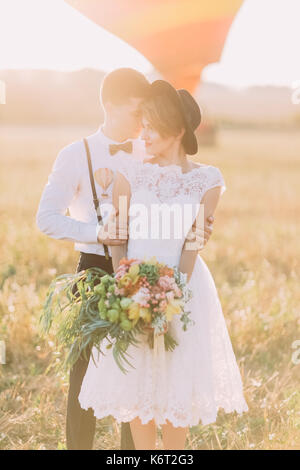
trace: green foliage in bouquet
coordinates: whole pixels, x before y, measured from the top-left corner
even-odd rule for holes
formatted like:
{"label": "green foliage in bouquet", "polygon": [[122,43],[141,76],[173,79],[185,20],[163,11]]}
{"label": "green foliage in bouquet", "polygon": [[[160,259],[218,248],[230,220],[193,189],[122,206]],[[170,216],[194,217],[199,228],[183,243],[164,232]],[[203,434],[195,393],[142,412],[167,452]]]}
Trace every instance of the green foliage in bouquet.
{"label": "green foliage in bouquet", "polygon": [[145,276],[147,279],[150,285],[154,285],[158,280],[160,276],[159,273],[158,266],[156,265],[144,263],[143,262],[140,266],[139,275],[141,276]]}
{"label": "green foliage in bouquet", "polygon": [[61,275],[52,282],[49,288],[40,321],[41,330],[45,334],[49,333],[50,329],[54,329],[59,348],[66,352],[65,359],[59,366],[66,369],[71,368],[81,355],[88,360],[88,354],[94,346],[102,354],[101,343],[105,338],[109,344],[105,347],[112,349],[114,359],[122,372],[126,373],[125,364],[132,365],[129,361],[130,356],[127,350],[130,345],[137,346],[140,342],[137,337],[142,334],[147,335],[148,346],[153,349],[155,335],[164,334],[165,351],[173,351],[178,344],[168,331],[173,315],[181,314],[180,318],[183,323],[183,330],[186,330],[188,325],[193,322],[189,317],[190,312],[186,312],[184,308],[185,303],[191,298],[191,292],[188,288],[186,276],[179,272],[176,267],[170,268],[164,264],[160,263],[154,257],[147,261],[122,259],[116,273],[110,275],[100,268],[90,268],[79,273]]}
{"label": "green foliage in bouquet", "polygon": [[[41,330],[43,334],[49,333],[50,329],[54,329],[59,348],[67,352],[63,363],[58,366],[64,369],[70,369],[82,354],[87,359],[87,352],[93,345],[102,353],[100,346],[104,337],[111,341],[108,347],[113,347],[113,355],[116,362],[123,372],[127,372],[123,365],[123,361],[133,367],[127,359],[129,355],[126,351],[129,345],[139,343],[135,336],[139,333],[143,333],[143,328],[137,324],[133,332],[131,324],[121,307],[120,302],[113,293],[114,278],[101,269],[96,267],[74,274],[64,274],[54,279],[49,288],[40,321]],[[108,308],[104,303],[103,294],[110,293]],[[78,293],[74,294],[74,289],[77,284]]]}

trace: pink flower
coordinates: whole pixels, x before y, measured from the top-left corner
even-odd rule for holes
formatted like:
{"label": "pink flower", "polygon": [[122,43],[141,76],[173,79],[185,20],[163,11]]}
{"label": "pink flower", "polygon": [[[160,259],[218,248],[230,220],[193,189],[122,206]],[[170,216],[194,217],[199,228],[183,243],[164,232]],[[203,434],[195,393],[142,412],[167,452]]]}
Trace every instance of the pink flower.
{"label": "pink flower", "polygon": [[115,277],[116,279],[120,279],[125,273],[125,271],[123,270],[118,270],[117,272],[116,270]]}
{"label": "pink flower", "polygon": [[173,290],[176,285],[175,279],[168,276],[163,276],[158,280],[158,284],[160,288],[166,291]]}
{"label": "pink flower", "polygon": [[151,297],[151,294],[149,289],[145,287],[141,287],[132,297],[133,301],[139,304],[140,306],[145,307],[147,306],[149,301]]}
{"label": "pink flower", "polygon": [[118,280],[122,278],[128,271],[128,267],[124,265],[121,265],[117,270],[115,274],[115,279]]}
{"label": "pink flower", "polygon": [[174,288],[174,293],[177,298],[181,298],[182,296],[182,292],[180,288],[176,285]]}
{"label": "pink flower", "polygon": [[126,289],[122,288],[115,287],[115,294],[117,295],[124,296],[125,294],[125,290]]}
{"label": "pink flower", "polygon": [[130,264],[130,266],[132,266],[136,264],[141,264],[142,262],[142,261],[138,259],[134,259]]}

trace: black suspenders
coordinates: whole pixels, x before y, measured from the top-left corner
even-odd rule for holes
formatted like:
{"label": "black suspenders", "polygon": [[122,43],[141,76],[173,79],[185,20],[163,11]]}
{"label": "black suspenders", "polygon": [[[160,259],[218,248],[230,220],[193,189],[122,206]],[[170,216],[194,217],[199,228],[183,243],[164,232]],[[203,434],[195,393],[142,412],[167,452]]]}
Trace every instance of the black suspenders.
{"label": "black suspenders", "polygon": [[[96,212],[99,225],[103,225],[103,222],[101,214],[99,201],[97,196],[93,174],[91,159],[90,152],[87,140],[85,138],[83,139],[84,143],[88,162],[90,181],[93,195],[93,199],[94,205]],[[102,245],[104,246],[105,258],[109,259],[108,245]]]}

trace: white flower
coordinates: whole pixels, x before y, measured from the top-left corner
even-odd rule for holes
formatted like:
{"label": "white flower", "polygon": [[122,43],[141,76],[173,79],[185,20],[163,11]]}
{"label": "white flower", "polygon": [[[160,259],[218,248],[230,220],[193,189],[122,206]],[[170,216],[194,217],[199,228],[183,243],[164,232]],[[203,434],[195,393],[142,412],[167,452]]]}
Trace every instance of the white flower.
{"label": "white flower", "polygon": [[179,274],[180,278],[180,283],[183,284],[187,284],[187,273],[182,273],[181,270]]}
{"label": "white flower", "polygon": [[147,304],[150,299],[151,295],[149,289],[145,288],[146,287],[141,287],[136,293],[136,294],[132,296],[133,301],[139,304],[139,305],[143,305]]}
{"label": "white flower", "polygon": [[166,298],[167,296],[168,301],[172,301],[174,298],[174,293],[175,292],[171,291],[166,293]]}
{"label": "white flower", "polygon": [[156,334],[163,333],[165,328],[167,324],[165,318],[157,316],[152,322],[151,325],[154,329],[154,334]]}

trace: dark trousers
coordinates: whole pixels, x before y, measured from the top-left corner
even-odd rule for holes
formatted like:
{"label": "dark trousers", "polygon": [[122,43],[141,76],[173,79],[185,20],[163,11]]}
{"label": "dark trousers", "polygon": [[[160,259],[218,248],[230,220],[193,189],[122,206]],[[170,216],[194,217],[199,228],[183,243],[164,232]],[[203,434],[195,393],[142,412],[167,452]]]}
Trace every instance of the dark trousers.
{"label": "dark trousers", "polygon": [[[81,356],[72,368],[70,372],[67,408],[66,433],[68,450],[88,450],[92,449],[96,423],[96,419],[92,409],[84,410],[81,408],[78,399],[83,379],[87,369],[88,361]],[[84,253],[80,253],[80,257],[78,263],[76,272],[93,267],[99,267],[110,274],[113,272],[112,259],[106,260],[104,256]],[[125,423],[121,423],[121,450],[135,450],[134,442],[132,436],[129,422]],[[76,293],[76,287],[73,292]],[[105,382],[105,377],[102,378]]]}

